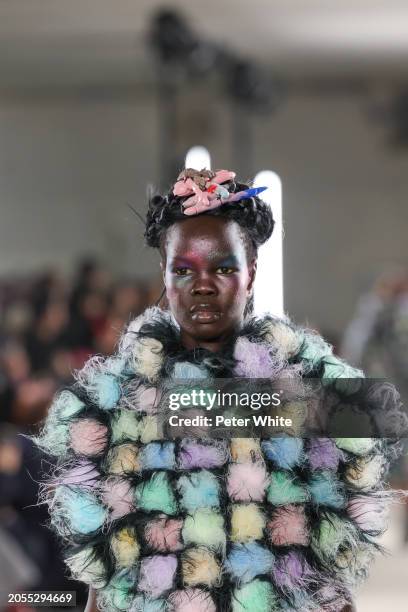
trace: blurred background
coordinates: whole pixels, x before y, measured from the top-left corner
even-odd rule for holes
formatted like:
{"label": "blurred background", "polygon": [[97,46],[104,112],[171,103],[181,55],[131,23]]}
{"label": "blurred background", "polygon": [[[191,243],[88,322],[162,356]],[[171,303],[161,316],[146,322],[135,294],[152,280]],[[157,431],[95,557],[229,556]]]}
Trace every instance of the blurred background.
{"label": "blurred background", "polygon": [[[174,1],[167,4],[153,0],[0,0],[0,592],[14,588],[77,590],[80,607],[85,597],[81,587],[65,580],[57,544],[46,527],[46,509],[35,506],[41,470],[47,462],[20,433],[32,432],[45,416],[55,390],[70,382],[72,373],[92,353],[110,354],[125,323],[156,301],[162,291],[157,255],[143,245],[143,225],[128,205],[144,217],[149,186],[167,190],[183,165],[186,154],[194,145],[207,148],[214,168],[234,169],[245,182],[264,169],[277,173],[282,185],[284,309],[296,322],[316,328],[334,344],[336,351],[372,376],[388,376],[408,397],[408,75],[408,5],[402,0],[272,0]],[[396,508],[386,540],[390,555],[379,560],[357,601],[358,612],[376,612],[391,604],[396,612],[408,610],[408,512],[403,503]],[[407,460],[402,460],[392,474],[393,487],[408,488]]]}

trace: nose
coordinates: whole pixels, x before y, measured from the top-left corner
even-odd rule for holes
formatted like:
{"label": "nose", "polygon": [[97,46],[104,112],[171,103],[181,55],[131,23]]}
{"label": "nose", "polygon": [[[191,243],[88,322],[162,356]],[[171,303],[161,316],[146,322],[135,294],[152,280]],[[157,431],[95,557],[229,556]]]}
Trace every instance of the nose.
{"label": "nose", "polygon": [[195,281],[191,289],[191,295],[215,295],[217,292],[216,286],[208,275],[200,275]]}

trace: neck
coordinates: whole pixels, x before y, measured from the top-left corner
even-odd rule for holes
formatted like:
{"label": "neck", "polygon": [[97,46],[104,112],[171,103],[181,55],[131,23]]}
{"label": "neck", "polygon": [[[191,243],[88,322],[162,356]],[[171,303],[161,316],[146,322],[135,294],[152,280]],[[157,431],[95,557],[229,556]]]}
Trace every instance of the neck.
{"label": "neck", "polygon": [[227,334],[229,335],[224,337],[220,337],[210,340],[203,340],[191,337],[182,330],[180,334],[180,339],[181,343],[185,348],[189,350],[197,348],[203,348],[208,350],[212,352],[220,352],[231,339],[232,334]]}

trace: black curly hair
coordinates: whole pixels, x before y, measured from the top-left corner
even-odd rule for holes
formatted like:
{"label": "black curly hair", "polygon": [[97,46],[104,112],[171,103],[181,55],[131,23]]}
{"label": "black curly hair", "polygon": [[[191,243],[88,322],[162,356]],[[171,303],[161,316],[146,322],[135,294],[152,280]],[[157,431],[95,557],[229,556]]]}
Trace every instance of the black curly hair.
{"label": "black curly hair", "polygon": [[[226,204],[198,214],[215,216],[234,221],[239,225],[246,249],[248,261],[257,256],[258,247],[265,243],[272,234],[275,223],[270,206],[258,197],[252,197],[247,199]],[[166,230],[175,223],[188,219],[184,212],[182,204],[189,196],[175,196],[171,189],[165,196],[155,195],[149,198],[149,206],[146,218],[144,237],[147,245],[159,249],[161,255],[165,258]],[[234,193],[248,189],[249,185],[234,180],[223,183],[230,193]],[[253,312],[253,301],[252,296],[247,304],[246,313]]]}

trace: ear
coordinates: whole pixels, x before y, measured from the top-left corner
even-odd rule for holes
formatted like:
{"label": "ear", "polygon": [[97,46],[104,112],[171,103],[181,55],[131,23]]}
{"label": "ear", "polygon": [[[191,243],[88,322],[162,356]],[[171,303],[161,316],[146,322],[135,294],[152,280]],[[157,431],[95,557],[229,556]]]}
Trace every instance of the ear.
{"label": "ear", "polygon": [[257,259],[255,258],[250,262],[249,267],[249,276],[250,278],[247,289],[248,295],[252,293],[253,289],[253,287],[256,275],[257,267]]}

